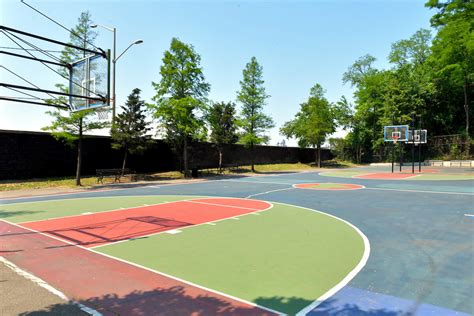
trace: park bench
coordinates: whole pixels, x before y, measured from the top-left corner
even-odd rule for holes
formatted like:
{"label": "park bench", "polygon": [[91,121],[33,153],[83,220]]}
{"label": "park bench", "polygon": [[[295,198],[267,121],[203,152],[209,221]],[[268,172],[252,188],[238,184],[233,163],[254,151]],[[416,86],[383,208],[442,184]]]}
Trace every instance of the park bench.
{"label": "park bench", "polygon": [[121,168],[119,169],[96,169],[97,183],[103,183],[103,179],[106,177],[114,177],[114,183],[119,182],[120,182],[120,179],[122,176],[129,175],[132,182],[135,180],[135,176],[136,174],[134,170],[127,168],[125,168],[123,173],[122,175],[122,170]]}
{"label": "park bench", "polygon": [[208,175],[208,176],[212,174],[223,174],[227,171],[229,173],[233,171],[237,171],[241,166],[241,164],[223,164],[220,170],[217,165],[197,166],[191,168],[191,173],[193,177],[197,177],[200,173],[201,175],[205,174]]}

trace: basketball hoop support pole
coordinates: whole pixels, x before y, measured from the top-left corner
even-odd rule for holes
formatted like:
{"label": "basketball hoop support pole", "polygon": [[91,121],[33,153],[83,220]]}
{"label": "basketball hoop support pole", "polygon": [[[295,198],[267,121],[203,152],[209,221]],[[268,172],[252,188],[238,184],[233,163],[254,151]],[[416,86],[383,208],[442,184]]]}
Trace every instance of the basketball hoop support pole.
{"label": "basketball hoop support pole", "polygon": [[415,115],[412,115],[412,124],[411,122],[412,130],[412,144],[411,148],[412,154],[412,174],[414,174],[415,158]]}
{"label": "basketball hoop support pole", "polygon": [[421,163],[421,154],[422,148],[421,150],[422,145],[420,142],[419,147],[418,153],[419,167],[419,173],[421,173],[421,168],[422,170]]}
{"label": "basketball hoop support pole", "polygon": [[395,150],[395,144],[396,143],[392,142],[392,157],[391,172],[394,173],[394,162],[395,158],[394,154]]}
{"label": "basketball hoop support pole", "polygon": [[403,147],[402,143],[400,143],[399,152],[400,156],[399,171],[402,172],[403,156]]}
{"label": "basketball hoop support pole", "polygon": [[422,123],[421,115],[419,121],[420,138],[419,150],[418,151],[419,173],[421,173],[421,156],[422,146],[421,137],[422,131],[421,133]]}

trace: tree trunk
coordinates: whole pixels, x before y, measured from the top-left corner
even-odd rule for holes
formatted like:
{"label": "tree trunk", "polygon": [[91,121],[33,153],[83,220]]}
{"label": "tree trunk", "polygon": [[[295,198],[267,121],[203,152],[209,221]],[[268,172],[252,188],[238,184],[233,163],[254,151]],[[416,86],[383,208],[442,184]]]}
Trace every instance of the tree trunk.
{"label": "tree trunk", "polygon": [[254,172],[255,172],[254,163],[254,145],[255,144],[251,143],[251,148],[250,146],[251,152],[251,171]]}
{"label": "tree trunk", "polygon": [[319,143],[317,146],[317,158],[318,168],[321,168],[321,146]]}
{"label": "tree trunk", "polygon": [[466,80],[465,83],[463,87],[464,97],[464,107],[466,118],[466,125],[465,127],[466,135],[469,139],[469,121],[470,117],[469,116],[469,107],[467,89],[468,84]]}
{"label": "tree trunk", "polygon": [[82,155],[82,140],[83,134],[82,136],[83,124],[83,119],[81,116],[79,124],[79,134],[78,145],[77,158],[76,177],[76,184],[77,186],[81,186],[81,175]]}
{"label": "tree trunk", "polygon": [[468,86],[467,79],[465,79],[465,83],[463,87],[464,97],[464,107],[466,118],[466,125],[465,127],[466,137],[465,156],[468,157],[470,156],[470,136],[469,131],[470,125],[469,106],[467,88]]}
{"label": "tree trunk", "polygon": [[219,169],[218,169],[220,173],[222,170],[222,162],[223,156],[222,151],[223,150],[219,149]]}
{"label": "tree trunk", "polygon": [[125,150],[123,162],[121,176],[125,176],[124,175],[126,164],[128,154],[128,150]]}
{"label": "tree trunk", "polygon": [[183,149],[183,155],[184,173],[185,177],[189,177],[188,163],[187,150],[187,137],[184,138]]}

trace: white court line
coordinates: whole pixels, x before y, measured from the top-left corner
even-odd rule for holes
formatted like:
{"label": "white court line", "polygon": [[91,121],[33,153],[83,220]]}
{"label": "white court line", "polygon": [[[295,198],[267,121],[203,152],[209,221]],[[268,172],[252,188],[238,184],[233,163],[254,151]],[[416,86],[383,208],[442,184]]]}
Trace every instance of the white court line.
{"label": "white court line", "polygon": [[[14,226],[34,232],[42,235],[47,237],[62,241],[90,252],[116,260],[151,272],[160,275],[164,276],[200,289],[226,297],[243,303],[248,305],[272,312],[278,315],[286,315],[280,312],[254,303],[240,298],[229,295],[219,291],[204,287],[177,277],[143,266],[123,259],[114,257],[94,250],[89,248],[86,248],[58,238],[53,236],[47,235],[36,230],[21,226],[17,224],[8,222],[8,221],[1,219],[0,221],[3,221]],[[273,203],[267,202],[268,203],[273,207]],[[97,314],[96,316],[102,315],[101,314]]]}
{"label": "white court line", "polygon": [[354,188],[335,189],[315,189],[308,187],[299,187],[297,186],[301,184],[305,184],[307,183],[303,183],[293,184],[293,188],[300,189],[306,189],[318,191],[347,191],[363,189],[366,187],[363,185],[347,183],[328,182],[319,182],[322,184],[340,184],[345,185],[343,184],[356,185],[360,187]]}
{"label": "white court line", "polygon": [[37,285],[45,289],[52,294],[57,296],[61,299],[65,301],[70,301],[80,309],[89,315],[96,316],[101,316],[102,314],[97,311],[82,304],[76,301],[68,299],[66,295],[52,286],[48,284],[48,283],[32,274],[25,271],[6,259],[2,256],[0,256],[0,261],[6,266],[12,270],[19,275],[31,281]]}
{"label": "white court line", "polygon": [[393,191],[407,192],[420,193],[425,193],[440,194],[459,195],[463,195],[474,196],[474,193],[458,192],[435,191],[433,191],[415,190],[401,189],[379,188],[371,188],[367,187],[364,189],[374,190]]}
{"label": "white court line", "polygon": [[470,217],[474,217],[474,214],[464,214],[464,216]]}
{"label": "white court line", "polygon": [[171,229],[173,230],[169,230],[165,231],[165,233],[172,234],[176,234],[181,233],[181,231],[177,229]]}
{"label": "white court line", "polygon": [[282,191],[295,189],[293,188],[295,187],[291,187],[289,188],[279,189],[267,191],[260,193],[252,194],[246,197],[246,199],[250,199],[249,198],[261,195],[269,194],[270,193]]}
{"label": "white court line", "polygon": [[[198,202],[194,200],[185,200],[184,202],[192,203],[197,204],[208,205],[215,206],[219,206],[231,208],[235,208],[248,210],[257,211],[261,211],[261,209],[250,208],[246,207],[237,206],[222,204],[214,203],[202,202]],[[261,201],[267,203],[269,202]]]}
{"label": "white court line", "polygon": [[[102,190],[98,189],[97,191],[86,191],[70,192],[54,194],[49,194],[32,196],[9,198],[0,198],[0,202],[5,200],[7,201],[11,200],[26,199],[33,199],[45,197],[57,197],[67,195],[74,195],[93,194],[106,192],[126,190],[135,190],[153,188],[158,188],[170,186],[183,185],[199,184],[220,181],[222,180],[203,180],[201,181],[185,182],[164,184],[162,185],[146,185],[138,187],[128,188],[120,188],[106,189]],[[31,203],[33,202],[20,202],[18,203],[8,203],[10,204]],[[42,201],[33,201],[36,202],[44,202]],[[70,198],[73,199],[80,199],[78,198]],[[91,197],[94,198],[96,197]]]}
{"label": "white court line", "polygon": [[349,272],[341,281],[322,295],[316,300],[298,312],[295,316],[303,316],[315,308],[323,302],[332,296],[349,283],[362,269],[366,264],[368,260],[370,253],[371,249],[369,240],[361,230],[351,223],[345,220],[331,214],[316,210],[300,206],[293,205],[284,203],[277,202],[280,204],[303,209],[322,214],[336,219],[343,222],[348,225],[352,228],[360,235],[363,240],[364,244],[364,251],[363,255],[361,259],[354,269]]}
{"label": "white court line", "polygon": [[250,183],[267,184],[271,184],[288,185],[293,185],[293,183],[285,183],[279,182],[261,181],[247,181],[233,180],[229,180],[225,179],[220,181],[226,182],[230,182],[245,183]]}
{"label": "white court line", "polygon": [[[224,179],[214,179],[212,180],[201,180],[190,182],[183,181],[183,182],[163,184],[153,184],[145,185],[137,187],[129,188],[116,188],[93,191],[88,191],[70,192],[54,194],[48,194],[32,196],[19,197],[5,198],[0,198],[0,202],[4,200],[11,201],[9,200],[28,199],[33,199],[45,197],[54,197],[68,195],[73,195],[92,194],[106,192],[125,190],[135,190],[153,188],[160,188],[170,186],[182,185],[201,184],[220,181],[236,181],[238,180]],[[281,174],[257,175],[248,176],[245,178],[271,177],[291,175],[295,174],[310,173],[317,173],[317,171],[310,171],[292,172]],[[18,203],[8,203],[10,204],[31,203],[33,202],[20,202]],[[116,184],[117,186],[122,185],[128,185],[126,184]],[[36,202],[44,202],[42,201],[33,201]]]}
{"label": "white court line", "polygon": [[[354,225],[349,222],[331,214],[316,210],[300,206],[297,206],[284,203],[278,203],[281,204],[299,208],[323,214],[341,221],[353,228],[361,237],[364,243],[364,253],[360,261],[352,271],[344,277],[341,281],[312,303],[297,313],[297,316],[301,316],[304,315],[332,296],[350,282],[362,269],[365,265],[370,255],[370,243],[366,236]],[[3,220],[7,223],[45,236],[51,238],[73,245],[85,250],[116,260],[144,269],[157,274],[165,276],[190,285],[218,294],[268,311],[281,315],[286,315],[282,313],[239,298],[204,287],[159,271],[151,269],[129,261],[98,252],[91,248],[86,248],[61,239],[57,237],[48,235],[20,225]],[[267,209],[259,211],[257,212],[262,212],[270,209],[273,207],[272,203],[265,201],[271,205],[271,207]],[[189,228],[203,225],[209,223],[207,223],[189,226]],[[239,216],[251,215],[256,213],[247,213]],[[229,219],[227,218],[213,222],[216,222]]]}
{"label": "white court line", "polygon": [[[88,212],[80,214],[69,215],[63,216],[53,217],[45,219],[21,222],[18,224],[25,224],[35,222],[39,222],[57,219],[64,218],[76,217],[80,217],[86,215],[90,215],[103,213],[120,211],[139,208],[146,207],[158,206],[159,205],[168,204],[185,201],[189,199],[182,199],[184,200],[172,201],[163,201],[163,202],[145,206],[141,205],[136,206],[132,206],[128,208],[121,208],[106,210],[95,212]],[[77,199],[83,199],[106,198],[122,198],[119,196],[114,196],[112,197],[102,197],[80,198]],[[38,201],[41,202],[51,202],[51,200],[49,201]],[[36,203],[34,202],[23,202],[26,203]],[[15,205],[18,204],[22,204],[20,203],[14,203]],[[138,196],[140,197],[148,197],[146,196]],[[66,201],[64,200],[57,200],[60,201]],[[191,199],[195,199],[193,198],[188,198]]]}

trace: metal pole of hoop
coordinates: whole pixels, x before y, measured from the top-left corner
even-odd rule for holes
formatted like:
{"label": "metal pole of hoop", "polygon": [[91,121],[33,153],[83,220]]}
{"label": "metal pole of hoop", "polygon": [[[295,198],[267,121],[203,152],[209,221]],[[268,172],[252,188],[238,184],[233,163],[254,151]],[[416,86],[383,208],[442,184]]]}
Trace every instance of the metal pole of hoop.
{"label": "metal pole of hoop", "polygon": [[[401,145],[399,150],[400,158],[400,171],[402,171],[402,149]],[[393,144],[395,148],[397,146],[398,140],[399,137],[394,135],[393,138]]]}
{"label": "metal pole of hoop", "polygon": [[391,167],[391,172],[394,173],[394,169],[395,153],[395,141],[393,141],[392,144],[392,154],[391,152],[392,156]]}

